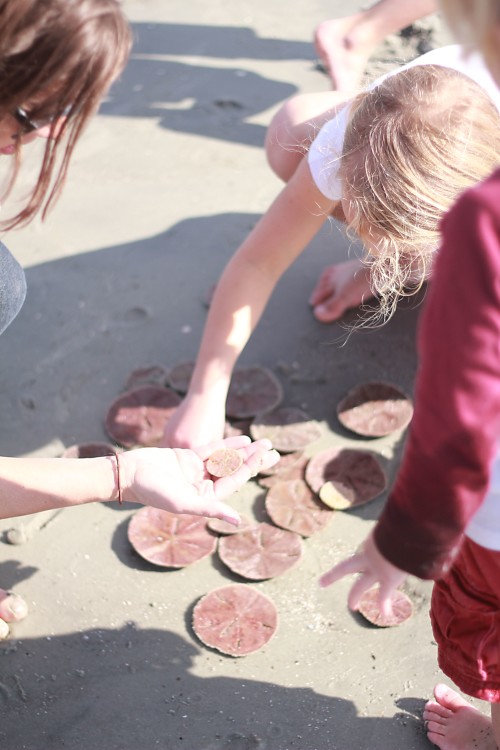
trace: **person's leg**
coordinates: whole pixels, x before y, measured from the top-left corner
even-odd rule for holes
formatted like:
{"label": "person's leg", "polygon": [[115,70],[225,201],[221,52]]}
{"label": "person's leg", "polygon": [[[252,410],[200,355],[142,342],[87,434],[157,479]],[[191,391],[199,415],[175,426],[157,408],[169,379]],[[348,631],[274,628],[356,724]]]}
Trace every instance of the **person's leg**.
{"label": "person's leg", "polygon": [[326,20],[316,28],[314,40],[316,49],[332,80],[334,88],[339,91],[352,92],[358,88],[368,60],[374,50],[388,34],[398,31],[415,21],[437,10],[437,0],[381,0],[366,10],[343,18]]}
{"label": "person's leg", "polygon": [[291,178],[323,124],[333,117],[335,108],[344,104],[348,99],[345,95],[338,92],[332,91],[298,95],[289,99],[278,111],[271,121],[266,134],[265,147],[268,163],[279,178],[286,182]]}
{"label": "person's leg", "polygon": [[[265,147],[269,164],[278,177],[286,182],[291,178],[323,124],[333,117],[335,109],[350,100],[343,93],[331,92],[299,95],[288,100],[274,117],[267,131]],[[309,298],[309,302],[318,321],[325,323],[333,322],[342,316],[346,310],[358,306],[372,297],[369,269],[361,260],[356,259],[330,266],[324,269]]]}
{"label": "person's leg", "polygon": [[470,704],[454,690],[442,684],[437,684],[434,690],[435,700],[427,702],[423,715],[428,739],[441,750],[490,750],[498,750],[500,746],[500,703],[491,704],[491,719]]}

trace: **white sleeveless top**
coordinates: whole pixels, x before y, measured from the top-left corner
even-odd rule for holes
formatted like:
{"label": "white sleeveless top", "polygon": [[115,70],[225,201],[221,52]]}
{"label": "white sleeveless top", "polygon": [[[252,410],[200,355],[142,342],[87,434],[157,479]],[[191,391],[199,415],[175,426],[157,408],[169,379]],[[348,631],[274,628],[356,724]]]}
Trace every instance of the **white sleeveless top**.
{"label": "white sleeveless top", "polygon": [[[343,149],[343,141],[348,120],[350,107],[348,102],[335,116],[322,127],[309,150],[308,161],[312,176],[318,188],[327,198],[337,201],[342,199],[342,183],[338,175],[338,170]],[[397,69],[376,79],[366,90],[371,90],[387,78],[411,67],[430,64],[454,69],[475,81],[489,96],[500,113],[500,93],[480,54],[476,52],[467,54],[460,45],[450,45],[429,52]]]}
{"label": "white sleeveless top", "polygon": [[491,469],[489,490],[482,504],[470,522],[466,530],[466,535],[476,543],[491,550],[500,551],[500,447],[497,446],[497,454],[493,462]]}

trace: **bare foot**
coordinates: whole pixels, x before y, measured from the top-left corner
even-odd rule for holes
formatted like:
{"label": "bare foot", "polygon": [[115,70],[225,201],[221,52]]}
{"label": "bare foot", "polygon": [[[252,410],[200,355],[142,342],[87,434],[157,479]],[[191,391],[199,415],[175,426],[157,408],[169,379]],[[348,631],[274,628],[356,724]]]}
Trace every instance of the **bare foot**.
{"label": "bare foot", "polygon": [[354,15],[349,17],[324,21],[315,29],[314,42],[317,53],[327,70],[333,82],[333,86],[336,90],[349,92],[358,89],[369,58],[375,46],[367,41],[362,41],[354,30],[357,26],[358,16]]}
{"label": "bare foot", "polygon": [[494,750],[498,750],[493,733],[491,720],[462,698],[457,692],[442,684],[437,684],[434,690],[435,701],[428,701],[423,713],[428,739],[442,750]]}
{"label": "bare foot", "polygon": [[26,603],[22,597],[17,594],[1,589],[0,590],[0,618],[8,623],[17,622],[25,618],[28,613],[28,608]]}
{"label": "bare foot", "polygon": [[325,323],[332,322],[340,318],[347,309],[354,308],[365,302],[374,295],[370,287],[370,269],[359,259],[350,261],[327,267],[323,272],[310,297],[309,302],[313,308],[313,313],[317,320]]}

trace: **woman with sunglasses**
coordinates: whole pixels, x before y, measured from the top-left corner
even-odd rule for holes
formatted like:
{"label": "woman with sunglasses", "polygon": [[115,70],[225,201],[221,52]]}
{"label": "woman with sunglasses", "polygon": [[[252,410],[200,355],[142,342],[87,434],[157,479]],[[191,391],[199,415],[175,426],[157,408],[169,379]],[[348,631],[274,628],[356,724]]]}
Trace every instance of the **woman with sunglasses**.
{"label": "woman with sunglasses", "polygon": [[[46,140],[38,174],[32,189],[21,209],[2,224],[4,230],[24,225],[40,212],[44,216],[61,192],[72,153],[80,135],[113,81],[123,69],[129,53],[131,37],[128,24],[117,0],[0,0],[0,166],[8,176],[0,201],[3,205],[20,174],[22,150],[39,137]],[[195,451],[146,448],[100,458],[78,459],[0,457],[0,519],[95,501],[130,501],[169,510],[222,518],[237,524],[238,514],[222,501],[264,466],[270,466],[279,458],[267,441],[250,442],[249,438],[242,437],[206,446]],[[22,306],[26,292],[24,273],[9,251],[0,242],[0,333],[4,331]],[[231,476],[212,481],[204,462],[214,450],[223,446],[238,450],[243,460],[241,468]],[[26,612],[22,602],[0,589],[0,637],[4,624],[2,618],[15,619]]]}

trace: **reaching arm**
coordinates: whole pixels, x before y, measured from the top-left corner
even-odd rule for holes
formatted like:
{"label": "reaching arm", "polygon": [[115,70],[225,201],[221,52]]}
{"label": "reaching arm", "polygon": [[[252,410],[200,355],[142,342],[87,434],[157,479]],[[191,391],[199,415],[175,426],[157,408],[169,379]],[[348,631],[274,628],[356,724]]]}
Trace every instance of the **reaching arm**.
{"label": "reaching arm", "polygon": [[218,284],[210,309],[189,391],[184,402],[167,425],[165,445],[193,446],[222,436],[224,422],[224,406],[231,375],[235,364],[257,324],[278,280],[318,231],[336,204],[323,196],[314,183],[305,158],[291,179],[228,264]]}

